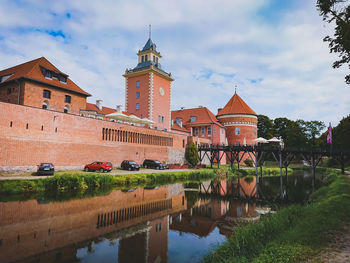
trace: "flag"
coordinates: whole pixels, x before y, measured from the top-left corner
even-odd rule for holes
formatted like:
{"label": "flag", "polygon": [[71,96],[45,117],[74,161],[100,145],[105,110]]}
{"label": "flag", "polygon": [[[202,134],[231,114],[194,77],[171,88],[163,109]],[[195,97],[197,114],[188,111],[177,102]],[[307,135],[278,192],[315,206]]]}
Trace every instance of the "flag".
{"label": "flag", "polygon": [[327,140],[327,144],[332,144],[332,127],[330,122],[329,124],[328,131]]}

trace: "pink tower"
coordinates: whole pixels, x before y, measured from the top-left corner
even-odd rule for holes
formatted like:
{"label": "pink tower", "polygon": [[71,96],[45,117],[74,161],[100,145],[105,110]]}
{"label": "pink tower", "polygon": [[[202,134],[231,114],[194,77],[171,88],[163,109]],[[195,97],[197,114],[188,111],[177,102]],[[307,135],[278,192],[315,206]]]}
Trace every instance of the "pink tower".
{"label": "pink tower", "polygon": [[135,115],[141,118],[148,118],[154,122],[153,126],[155,129],[169,131],[171,126],[171,113],[170,109],[171,97],[171,83],[174,79],[171,77],[171,73],[168,73],[162,70],[160,62],[161,54],[156,50],[156,46],[152,41],[150,37],[143,48],[143,49],[138,52],[138,63],[136,67],[132,69],[126,69],[124,76],[126,80],[126,92],[125,107],[127,112]]}

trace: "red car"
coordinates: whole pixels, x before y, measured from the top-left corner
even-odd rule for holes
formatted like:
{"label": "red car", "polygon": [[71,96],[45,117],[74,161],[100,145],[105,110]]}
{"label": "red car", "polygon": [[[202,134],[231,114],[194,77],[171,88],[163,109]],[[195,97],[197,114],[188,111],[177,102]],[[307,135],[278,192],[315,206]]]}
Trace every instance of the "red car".
{"label": "red car", "polygon": [[105,171],[109,172],[113,169],[112,164],[113,163],[107,162],[101,162],[97,161],[90,164],[85,165],[84,169],[86,172],[90,171],[94,171],[105,172]]}

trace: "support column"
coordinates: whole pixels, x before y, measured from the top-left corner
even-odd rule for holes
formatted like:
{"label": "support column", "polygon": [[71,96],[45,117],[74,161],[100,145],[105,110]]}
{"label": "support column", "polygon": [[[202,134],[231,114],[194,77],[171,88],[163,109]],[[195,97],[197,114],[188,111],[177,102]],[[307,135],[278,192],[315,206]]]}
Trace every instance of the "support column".
{"label": "support column", "polygon": [[283,197],[283,168],[282,157],[282,153],[280,149],[279,151],[279,159],[280,175],[280,183],[281,197]]}
{"label": "support column", "polygon": [[315,170],[316,168],[314,156],[315,155],[311,154],[311,160],[312,176],[312,191],[316,190],[315,189]]}

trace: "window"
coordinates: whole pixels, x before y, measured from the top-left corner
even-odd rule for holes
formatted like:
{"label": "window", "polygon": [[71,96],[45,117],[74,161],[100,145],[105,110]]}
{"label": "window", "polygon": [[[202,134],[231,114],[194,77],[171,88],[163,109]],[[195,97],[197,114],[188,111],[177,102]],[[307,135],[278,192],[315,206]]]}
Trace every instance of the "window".
{"label": "window", "polygon": [[42,104],[42,109],[49,109],[49,103],[46,99]]}
{"label": "window", "polygon": [[71,96],[67,95],[65,95],[65,99],[64,102],[67,103],[71,103]]}
{"label": "window", "polygon": [[136,110],[139,110],[140,108],[140,104],[138,103],[136,103]]}
{"label": "window", "polygon": [[4,82],[5,81],[14,74],[10,74],[8,75],[7,75],[0,77],[0,83]]}
{"label": "window", "polygon": [[235,135],[240,135],[240,127],[236,127],[235,130]]}
{"label": "window", "polygon": [[59,81],[62,83],[67,83],[67,77],[62,75],[59,75]]}
{"label": "window", "polygon": [[176,124],[181,127],[182,127],[182,118],[178,117],[176,119]]}
{"label": "window", "polygon": [[158,122],[161,122],[161,117],[162,116],[158,115]]}
{"label": "window", "polygon": [[140,92],[136,92],[136,97],[137,99],[140,98]]}
{"label": "window", "polygon": [[191,116],[190,118],[190,122],[195,122],[196,120],[196,116]]}
{"label": "window", "polygon": [[203,126],[201,129],[201,136],[205,136],[205,128]]}
{"label": "window", "polygon": [[195,128],[195,136],[198,136],[199,132],[199,128]]}
{"label": "window", "polygon": [[45,70],[44,77],[45,75],[45,79],[46,78],[52,79],[52,72],[48,70]]}
{"label": "window", "polygon": [[[223,127],[221,130],[221,134],[224,134],[225,129],[224,131]],[[215,130],[214,131],[215,133]]]}
{"label": "window", "polygon": [[164,123],[164,116],[161,117],[161,122]]}
{"label": "window", "polygon": [[257,128],[254,128],[254,136],[257,136]]}
{"label": "window", "polygon": [[157,57],[153,56],[153,62],[155,63],[156,60],[154,59]]}
{"label": "window", "polygon": [[240,142],[236,142],[235,144],[236,146],[240,146]]}
{"label": "window", "polygon": [[64,113],[70,113],[70,108],[67,104],[64,108]]}
{"label": "window", "polygon": [[43,97],[46,98],[50,99],[51,97],[51,91],[47,90],[43,90]]}
{"label": "window", "polygon": [[145,60],[147,63],[148,59],[148,55],[145,55]]}
{"label": "window", "polygon": [[141,57],[141,61],[143,64],[144,60],[144,56]]}
{"label": "window", "polygon": [[12,93],[12,89],[10,88],[7,89],[7,94],[11,94]]}
{"label": "window", "polygon": [[136,87],[140,87],[140,81],[136,81]]}
{"label": "window", "polygon": [[210,136],[211,134],[211,127],[207,127],[207,135]]}

